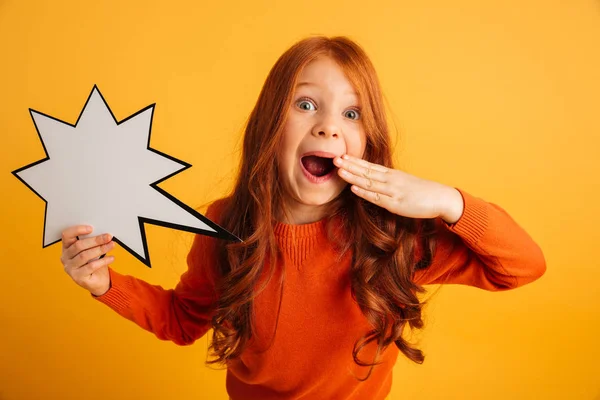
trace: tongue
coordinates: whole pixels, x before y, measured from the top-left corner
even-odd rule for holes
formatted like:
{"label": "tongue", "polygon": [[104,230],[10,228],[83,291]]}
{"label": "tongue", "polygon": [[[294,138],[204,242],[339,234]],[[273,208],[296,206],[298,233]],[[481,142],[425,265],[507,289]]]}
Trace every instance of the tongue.
{"label": "tongue", "polygon": [[332,159],[315,156],[305,156],[302,160],[304,166],[309,173],[318,177],[326,175],[333,168]]}

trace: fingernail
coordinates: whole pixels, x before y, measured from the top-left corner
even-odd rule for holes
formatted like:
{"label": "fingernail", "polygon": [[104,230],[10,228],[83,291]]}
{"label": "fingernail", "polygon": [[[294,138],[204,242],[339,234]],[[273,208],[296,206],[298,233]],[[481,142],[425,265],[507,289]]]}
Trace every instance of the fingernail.
{"label": "fingernail", "polygon": [[335,157],[334,159],[334,163],[337,165],[341,165],[342,163],[342,159],[339,157]]}
{"label": "fingernail", "polygon": [[346,154],[345,153],[342,157],[343,159],[348,160],[349,158],[350,157]]}
{"label": "fingernail", "polygon": [[92,231],[92,227],[90,226],[86,226],[86,232],[88,232],[88,233]]}

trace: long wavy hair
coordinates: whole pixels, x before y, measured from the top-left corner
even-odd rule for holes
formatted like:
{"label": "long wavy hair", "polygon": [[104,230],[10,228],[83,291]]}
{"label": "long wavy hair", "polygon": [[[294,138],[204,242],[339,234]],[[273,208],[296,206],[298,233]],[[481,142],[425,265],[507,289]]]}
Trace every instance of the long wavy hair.
{"label": "long wavy hair", "polygon": [[[254,332],[252,301],[274,276],[276,261],[280,255],[273,228],[276,216],[283,206],[283,189],[278,179],[277,155],[287,113],[291,105],[298,76],[307,64],[321,56],[331,57],[342,69],[360,97],[362,105],[361,116],[367,136],[364,159],[393,169],[391,143],[380,85],[374,67],[363,49],[347,37],[318,37],[307,38],[296,43],[279,58],[271,70],[246,125],[239,174],[231,194],[223,207],[219,224],[242,239],[242,243],[218,242],[218,302],[212,319],[213,333],[210,350],[215,357],[207,363],[226,363],[242,354]],[[352,296],[373,328],[356,341],[352,351],[355,364],[370,368],[364,380],[368,378],[386,348],[393,342],[402,353],[415,362],[423,363],[423,352],[411,346],[402,336],[406,323],[413,329],[423,327],[421,312],[423,306],[416,294],[425,290],[413,282],[412,277],[415,270],[429,265],[435,246],[434,235],[435,225],[433,220],[407,218],[393,214],[354,195],[346,188],[330,205],[330,222],[335,220],[345,233],[337,243],[341,254],[352,251],[351,284]],[[361,349],[373,341],[378,344],[373,360],[362,360],[359,356]],[[415,248],[419,241],[424,257],[416,263]]]}

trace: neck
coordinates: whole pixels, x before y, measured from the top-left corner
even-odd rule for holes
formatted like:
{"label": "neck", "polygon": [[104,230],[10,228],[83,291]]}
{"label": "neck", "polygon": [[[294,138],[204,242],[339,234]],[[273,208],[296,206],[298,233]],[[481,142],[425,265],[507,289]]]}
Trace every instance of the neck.
{"label": "neck", "polygon": [[285,224],[300,225],[312,223],[324,219],[328,214],[330,204],[318,205],[310,205],[295,203],[291,204],[285,204],[285,210],[281,209],[277,212],[277,220]]}

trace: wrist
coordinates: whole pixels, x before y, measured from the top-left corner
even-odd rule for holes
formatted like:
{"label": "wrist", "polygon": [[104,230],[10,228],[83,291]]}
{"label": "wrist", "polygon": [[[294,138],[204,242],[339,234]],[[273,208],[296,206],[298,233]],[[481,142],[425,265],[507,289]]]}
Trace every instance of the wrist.
{"label": "wrist", "polygon": [[110,289],[112,285],[111,286],[111,282],[109,282],[108,287],[103,289],[90,290],[90,293],[95,297],[100,297],[107,293]]}
{"label": "wrist", "polygon": [[445,191],[444,200],[444,207],[440,215],[440,216],[446,223],[451,225],[456,223],[460,219],[463,214],[464,210],[464,200],[460,192],[456,188],[447,186]]}

